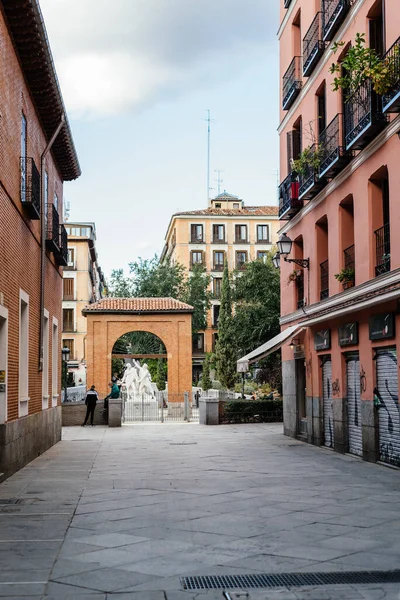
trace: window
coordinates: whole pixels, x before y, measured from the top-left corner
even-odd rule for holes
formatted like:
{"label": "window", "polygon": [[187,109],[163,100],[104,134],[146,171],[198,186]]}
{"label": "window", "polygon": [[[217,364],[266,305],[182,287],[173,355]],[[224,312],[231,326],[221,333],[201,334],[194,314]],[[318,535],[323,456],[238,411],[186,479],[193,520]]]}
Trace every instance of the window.
{"label": "window", "polygon": [[74,360],[75,359],[74,350],[74,340],[72,339],[63,339],[63,342],[62,340],[63,347],[67,347],[69,349],[70,355],[70,360]]}
{"label": "window", "polygon": [[236,267],[238,270],[242,270],[244,269],[247,262],[247,252],[239,251],[240,252],[236,252]]}
{"label": "window", "polygon": [[220,298],[222,285],[222,278],[214,278],[213,281],[213,296],[216,298]]}
{"label": "window", "polygon": [[63,281],[63,300],[67,301],[70,300],[74,300],[74,281],[76,281],[72,278],[64,278]]}
{"label": "window", "polygon": [[214,254],[214,270],[222,271],[224,269],[225,253],[223,252],[215,251]]}
{"label": "window", "polygon": [[53,316],[52,337],[52,405],[53,407],[57,406],[57,399],[59,395],[58,382],[58,365],[59,355],[61,351],[59,342],[59,338],[58,321]]}
{"label": "window", "polygon": [[214,224],[213,227],[213,241],[214,243],[218,243],[225,242],[225,225]]}
{"label": "window", "polygon": [[293,126],[293,130],[287,133],[287,164],[288,174],[292,173],[292,161],[298,159],[301,153],[302,149],[302,117],[299,117]]}
{"label": "window", "polygon": [[199,333],[194,335],[193,339],[192,348],[193,354],[197,354],[205,352],[204,351],[204,335],[203,333]]}
{"label": "window", "polygon": [[27,166],[26,164],[27,150],[27,122],[26,118],[24,114],[22,114],[21,119],[21,199],[24,203],[26,200]]}
{"label": "window", "polygon": [[75,254],[75,250],[73,249],[68,249],[68,256],[67,263],[68,261],[68,266],[73,267],[74,265],[75,259],[74,261]]}
{"label": "window", "polygon": [[199,251],[192,251],[191,254],[191,266],[198,265],[202,265],[203,263],[203,252]]}
{"label": "window", "polygon": [[266,262],[268,253],[265,251],[258,251],[257,254],[257,260],[263,260],[261,261]]}
{"label": "window", "polygon": [[53,202],[54,206],[58,213],[59,211],[59,201],[57,193],[55,193],[54,196]]}
{"label": "window", "polygon": [[240,207],[239,203],[234,203],[233,205],[233,209],[240,209]]}
{"label": "window", "polygon": [[221,209],[221,205],[222,207],[221,203],[216,203],[215,206],[215,208]]}
{"label": "window", "polygon": [[49,397],[49,341],[49,313],[45,309],[44,319],[43,342],[43,361],[42,384],[42,410],[46,410],[50,406],[48,401]]}
{"label": "window", "polygon": [[326,128],[326,84],[324,81],[317,92],[317,97],[318,117],[317,121],[318,131],[318,139],[321,135],[323,131],[324,132]]}
{"label": "window", "polygon": [[246,243],[247,241],[247,225],[236,225],[235,228],[235,241],[238,242]]}
{"label": "window", "polygon": [[267,225],[257,225],[257,241],[260,242],[268,243],[269,239],[269,226]]}
{"label": "window", "polygon": [[29,380],[28,382],[29,362],[29,296],[21,290],[20,293],[20,307],[19,330],[19,417],[28,415],[28,403],[29,399],[28,394]]}
{"label": "window", "polygon": [[191,243],[201,243],[204,241],[203,238],[203,225],[199,225],[193,224],[191,226]]}
{"label": "window", "polygon": [[73,332],[74,330],[74,310],[72,309],[63,309],[63,331],[66,332]]}
{"label": "window", "polygon": [[214,305],[213,308],[213,325],[214,327],[218,327],[219,316],[220,312],[220,305]]}

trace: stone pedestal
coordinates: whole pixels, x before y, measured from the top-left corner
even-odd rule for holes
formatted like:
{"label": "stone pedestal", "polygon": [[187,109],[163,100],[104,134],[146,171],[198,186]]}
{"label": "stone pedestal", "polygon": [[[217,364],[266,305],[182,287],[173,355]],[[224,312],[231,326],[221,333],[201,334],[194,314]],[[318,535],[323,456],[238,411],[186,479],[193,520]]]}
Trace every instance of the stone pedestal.
{"label": "stone pedestal", "polygon": [[201,397],[199,401],[199,420],[200,424],[205,425],[219,425],[219,398],[213,398]]}
{"label": "stone pedestal", "polygon": [[108,427],[122,427],[122,399],[120,398],[118,399],[109,399],[108,418]]}

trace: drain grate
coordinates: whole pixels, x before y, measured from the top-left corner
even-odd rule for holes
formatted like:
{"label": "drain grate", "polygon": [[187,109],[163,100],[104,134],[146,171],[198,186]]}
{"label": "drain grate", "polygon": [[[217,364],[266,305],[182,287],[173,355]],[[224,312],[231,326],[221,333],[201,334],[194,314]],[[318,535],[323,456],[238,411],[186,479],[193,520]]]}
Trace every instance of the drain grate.
{"label": "drain grate", "polygon": [[367,571],[345,572],[315,573],[294,573],[247,575],[222,575],[202,576],[184,577],[180,579],[182,588],[186,590],[199,590],[216,589],[261,588],[292,587],[346,584],[373,584],[400,583],[400,570],[393,571]]}

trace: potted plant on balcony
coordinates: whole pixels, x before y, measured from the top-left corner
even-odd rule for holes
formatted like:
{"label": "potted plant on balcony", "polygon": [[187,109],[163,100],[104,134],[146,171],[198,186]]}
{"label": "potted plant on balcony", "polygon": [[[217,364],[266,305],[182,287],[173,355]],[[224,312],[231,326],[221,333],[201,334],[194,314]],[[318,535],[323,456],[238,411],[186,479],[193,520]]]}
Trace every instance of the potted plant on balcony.
{"label": "potted plant on balcony", "polygon": [[310,171],[316,173],[318,172],[322,159],[323,149],[319,147],[308,146],[300,154],[298,159],[292,161],[292,167],[294,172],[303,177],[307,175]]}
{"label": "potted plant on balcony", "polygon": [[343,284],[343,289],[347,289],[354,286],[355,280],[355,269],[351,267],[343,267],[339,274],[335,274],[335,278],[340,282]]}

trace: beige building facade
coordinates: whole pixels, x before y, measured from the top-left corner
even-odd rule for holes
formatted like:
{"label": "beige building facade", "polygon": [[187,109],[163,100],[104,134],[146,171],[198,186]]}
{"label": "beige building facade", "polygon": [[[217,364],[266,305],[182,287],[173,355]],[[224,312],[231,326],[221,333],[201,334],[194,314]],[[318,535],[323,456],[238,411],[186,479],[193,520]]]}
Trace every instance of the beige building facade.
{"label": "beige building facade", "polygon": [[68,366],[69,373],[73,375],[75,385],[86,385],[86,361],[87,353],[86,349],[87,319],[82,315],[82,311],[86,306],[101,300],[105,294],[105,279],[98,262],[96,247],[96,231],[94,223],[68,223],[66,227],[68,238],[68,265],[64,268],[63,281],[63,324],[62,337],[63,347],[68,347],[70,354]]}
{"label": "beige building facade", "polygon": [[279,227],[278,206],[245,206],[244,201],[225,192],[210,201],[210,206],[206,209],[177,213],[173,215],[169,224],[161,259],[181,263],[189,272],[195,264],[203,265],[211,278],[212,305],[208,315],[208,325],[206,330],[199,333],[193,341],[193,376],[196,381],[201,372],[205,354],[214,350],[218,332],[218,322],[220,306],[220,296],[224,264],[227,260],[230,271],[240,272],[245,269],[247,263],[258,259],[262,260],[277,241],[277,234]]}

